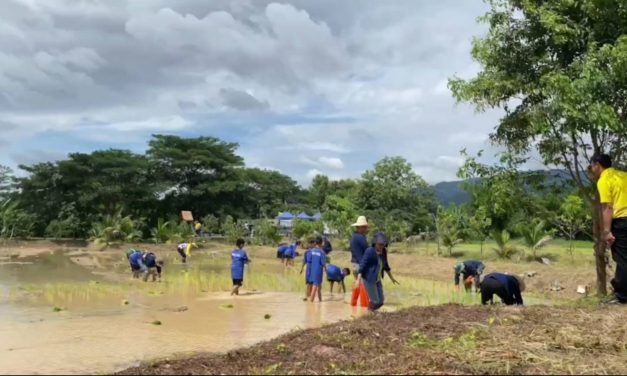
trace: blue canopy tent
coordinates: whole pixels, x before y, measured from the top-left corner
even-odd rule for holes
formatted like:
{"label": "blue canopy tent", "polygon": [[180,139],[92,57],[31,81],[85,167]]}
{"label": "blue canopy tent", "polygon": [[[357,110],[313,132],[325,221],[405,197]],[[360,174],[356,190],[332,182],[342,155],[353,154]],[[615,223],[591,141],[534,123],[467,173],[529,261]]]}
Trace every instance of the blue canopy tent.
{"label": "blue canopy tent", "polygon": [[287,212],[286,212],[279,214],[278,219],[279,220],[290,220],[294,219],[294,217],[291,213]]}
{"label": "blue canopy tent", "polygon": [[313,218],[306,213],[304,212],[300,212],[302,213],[298,214],[297,219],[302,220],[306,220],[311,221]]}
{"label": "blue canopy tent", "polygon": [[318,221],[322,219],[322,216],[320,212],[319,212],[315,214],[311,217],[314,221]]}
{"label": "blue canopy tent", "polygon": [[294,217],[292,214],[288,212],[284,212],[284,213],[279,214],[278,218],[279,227],[284,228],[291,228],[292,226],[292,219],[293,221]]}

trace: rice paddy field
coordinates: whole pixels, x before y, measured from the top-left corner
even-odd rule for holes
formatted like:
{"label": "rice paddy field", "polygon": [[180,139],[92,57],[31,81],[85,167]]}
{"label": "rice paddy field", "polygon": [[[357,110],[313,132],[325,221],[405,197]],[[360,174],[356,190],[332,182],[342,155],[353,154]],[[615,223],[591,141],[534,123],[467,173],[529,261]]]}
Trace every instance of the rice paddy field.
{"label": "rice paddy field", "polygon": [[[275,366],[265,363],[243,369],[227,368],[215,358],[215,369],[205,369],[188,359],[207,359],[204,354],[224,354],[251,346],[250,351],[278,337],[286,341],[301,329],[307,338],[327,326],[367,325],[372,318],[361,309],[349,305],[352,276],[347,277],[348,294],[328,292],[329,286],[325,281],[322,304],[304,302],[304,279],[300,272],[302,257],[298,257],[294,266],[285,268],[276,257],[274,247],[246,247],[251,263],[246,270],[242,295],[231,298],[230,259],[231,245],[209,241],[193,252],[188,264],[182,264],[174,246],[144,244],[98,250],[87,245],[29,241],[6,244],[0,248],[0,367],[4,373],[18,374],[31,373],[110,373],[130,368],[137,373],[167,373],[175,369],[181,373],[223,373],[228,370],[237,373],[314,373],[318,372],[337,373],[354,371],[375,373],[376,369],[348,366],[329,369],[327,363],[309,369],[298,366]],[[409,312],[419,316],[427,313],[415,307],[442,307],[446,311],[473,312],[466,324],[470,325],[473,314],[482,316],[495,308],[480,307],[479,294],[453,291],[453,266],[457,260],[482,259],[487,265],[486,273],[497,271],[525,275],[528,288],[524,295],[526,307],[573,312],[573,317],[589,310],[598,314],[598,298],[577,292],[577,287],[586,286],[593,290],[595,278],[591,243],[575,242],[570,253],[568,242],[554,241],[535,255],[549,261],[548,265],[533,260],[526,255],[505,261],[495,259],[490,242],[483,245],[470,243],[457,246],[450,257],[443,247],[439,255],[435,243],[395,244],[390,249],[390,265],[400,285],[394,285],[384,278],[386,305],[376,319],[388,322]],[[159,283],[132,279],[125,252],[129,247],[140,247],[156,253],[165,263],[163,278]],[[350,266],[350,254],[335,247],[330,262],[341,267]],[[435,329],[423,334],[428,338],[440,338],[442,333]],[[293,346],[322,346],[323,340],[318,342]],[[430,352],[437,352],[437,347],[427,346]],[[503,371],[501,366],[484,369]],[[289,358],[276,363],[291,364]],[[430,368],[416,368],[427,372]]]}

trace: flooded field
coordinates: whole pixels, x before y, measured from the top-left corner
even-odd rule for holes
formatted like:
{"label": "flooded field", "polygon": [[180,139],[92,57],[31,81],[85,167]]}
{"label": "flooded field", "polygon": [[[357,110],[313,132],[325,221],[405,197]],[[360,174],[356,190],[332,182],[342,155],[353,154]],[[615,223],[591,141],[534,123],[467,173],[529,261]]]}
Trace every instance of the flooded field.
{"label": "flooded field", "polygon": [[[222,352],[264,341],[298,328],[309,328],[361,316],[364,312],[348,304],[349,294],[329,293],[328,284],[324,285],[323,303],[303,302],[304,286],[299,264],[286,270],[272,255],[272,249],[251,249],[249,254],[253,260],[246,273],[243,294],[232,298],[228,292],[231,286],[228,248],[214,245],[194,254],[187,265],[182,264],[176,253],[166,247],[153,249],[166,263],[162,282],[146,282],[132,279],[123,249],[98,252],[81,249],[50,250],[22,257],[3,256],[0,261],[0,370],[4,373],[56,373],[98,373],[109,372],[135,365],[142,361],[195,352]],[[386,310],[394,310],[399,306],[439,304],[453,302],[469,305],[479,303],[477,295],[453,293],[451,284],[399,275],[400,286],[386,285]],[[347,255],[337,253],[338,261],[342,266]],[[349,277],[346,284],[349,289],[353,279]],[[529,302],[545,303],[541,298]]]}

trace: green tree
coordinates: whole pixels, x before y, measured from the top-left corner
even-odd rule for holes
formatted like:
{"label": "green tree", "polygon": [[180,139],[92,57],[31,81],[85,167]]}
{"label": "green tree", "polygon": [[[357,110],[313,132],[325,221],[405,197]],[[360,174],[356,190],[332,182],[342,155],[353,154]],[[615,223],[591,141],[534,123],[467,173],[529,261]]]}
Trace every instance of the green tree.
{"label": "green tree", "polygon": [[483,258],[483,253],[484,245],[486,240],[490,234],[490,230],[492,226],[491,218],[489,218],[487,214],[487,210],[485,206],[479,206],[475,211],[473,215],[469,219],[469,224],[472,237],[480,242],[480,254]]}
{"label": "green tree", "polygon": [[149,144],[147,155],[156,165],[155,175],[161,181],[164,194],[163,202],[165,211],[177,213],[181,210],[190,210],[197,215],[201,215],[207,212],[223,214],[234,211],[233,205],[246,189],[242,176],[243,159],[234,153],[238,144],[224,142],[216,138],[210,137],[185,138],[168,135],[154,135]]}
{"label": "green tree", "polygon": [[6,166],[0,165],[0,200],[7,199],[9,195],[14,189],[14,177],[13,172],[10,168]]}
{"label": "green tree", "polygon": [[209,214],[202,217],[201,221],[202,227],[204,231],[210,234],[218,234],[220,231],[220,223],[219,218],[211,214]]}
{"label": "green tree", "polygon": [[323,230],[323,223],[319,221],[314,222],[310,221],[296,220],[293,223],[293,230],[292,230],[294,237],[298,239],[302,239],[305,237],[322,234]]}
{"label": "green tree", "polygon": [[383,213],[393,213],[396,219],[405,221],[411,225],[411,230],[415,232],[431,223],[431,214],[435,209],[435,200],[432,189],[424,180],[413,171],[411,164],[401,157],[386,157],[375,164],[374,168],[363,173],[359,185],[356,206],[363,209],[372,220]]}
{"label": "green tree", "polygon": [[492,140],[518,154],[525,154],[535,147],[546,165],[566,168],[585,200],[591,204],[594,223],[595,252],[597,267],[597,289],[600,294],[606,295],[606,246],[600,237],[599,204],[598,196],[584,171],[592,153],[610,150],[617,164],[622,160],[627,144],[627,6],[623,0],[537,1],[503,0],[489,0],[490,10],[481,20],[490,26],[487,36],[473,40],[472,54],[482,68],[475,78],[468,80],[453,78],[448,84],[457,100],[474,103],[477,109],[501,108],[505,113],[492,135]]}
{"label": "green tree", "polygon": [[233,206],[241,206],[247,217],[264,218],[269,218],[274,216],[278,212],[284,209],[289,202],[299,201],[294,199],[299,193],[299,188],[296,182],[291,178],[276,171],[266,170],[253,168],[243,170],[242,182],[244,189],[241,197],[230,203]]}
{"label": "green tree", "polygon": [[439,226],[439,231],[440,231],[439,235],[440,239],[442,245],[447,248],[450,257],[452,257],[452,251],[455,246],[464,241],[461,238],[459,230],[451,224],[446,223]]}
{"label": "green tree", "polygon": [[255,229],[254,242],[259,245],[269,245],[273,246],[277,244],[281,240],[281,236],[278,231],[278,229],[275,225],[272,220],[262,219],[256,225]]}
{"label": "green tree", "polygon": [[589,234],[591,227],[591,219],[590,212],[586,207],[582,198],[575,195],[569,195],[564,201],[561,206],[561,210],[554,223],[562,234],[568,239],[569,243],[568,251],[572,258],[574,254],[574,241],[578,234],[582,233]]}
{"label": "green tree", "polygon": [[491,237],[495,242],[497,246],[493,249],[497,257],[501,259],[510,259],[516,254],[520,252],[520,249],[512,244],[510,240],[510,233],[506,230],[493,230]]}
{"label": "green tree", "polygon": [[533,221],[532,223],[523,227],[522,231],[524,243],[526,247],[532,251],[532,256],[535,261],[537,258],[537,250],[547,245],[553,238],[551,234],[545,230],[545,225],[546,225],[544,221]]}
{"label": "green tree", "polygon": [[238,225],[230,215],[227,215],[224,220],[222,225],[222,229],[226,238],[228,242],[234,244],[239,238],[243,238],[245,234],[245,229]]}
{"label": "green tree", "polygon": [[308,190],[308,203],[313,209],[319,210],[323,207],[326,202],[327,197],[330,193],[330,182],[328,177],[324,175],[316,175],[313,179],[311,184]]}

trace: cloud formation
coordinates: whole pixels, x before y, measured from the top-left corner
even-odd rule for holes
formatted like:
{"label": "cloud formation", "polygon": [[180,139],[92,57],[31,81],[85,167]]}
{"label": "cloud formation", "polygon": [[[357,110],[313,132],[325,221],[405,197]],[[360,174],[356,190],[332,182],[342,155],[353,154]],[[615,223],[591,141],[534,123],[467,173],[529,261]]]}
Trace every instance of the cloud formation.
{"label": "cloud formation", "polygon": [[157,0],[153,1],[92,0],[4,0],[0,14],[0,144],[5,152],[0,155],[1,164],[31,163],[70,152],[116,147],[143,151],[151,134],[212,135],[241,144],[239,152],[251,166],[272,166],[307,186],[313,174],[323,173],[336,178],[358,176],[385,155],[402,155],[430,183],[454,178],[459,163],[459,150],[465,147],[471,151],[487,147],[487,136],[498,118],[498,113],[475,114],[467,105],[456,106],[446,86],[446,79],[455,74],[468,77],[479,69],[470,58],[470,40],[486,30],[474,20],[486,10],[482,1],[457,1],[373,2],[366,7],[356,0],[230,1]]}

